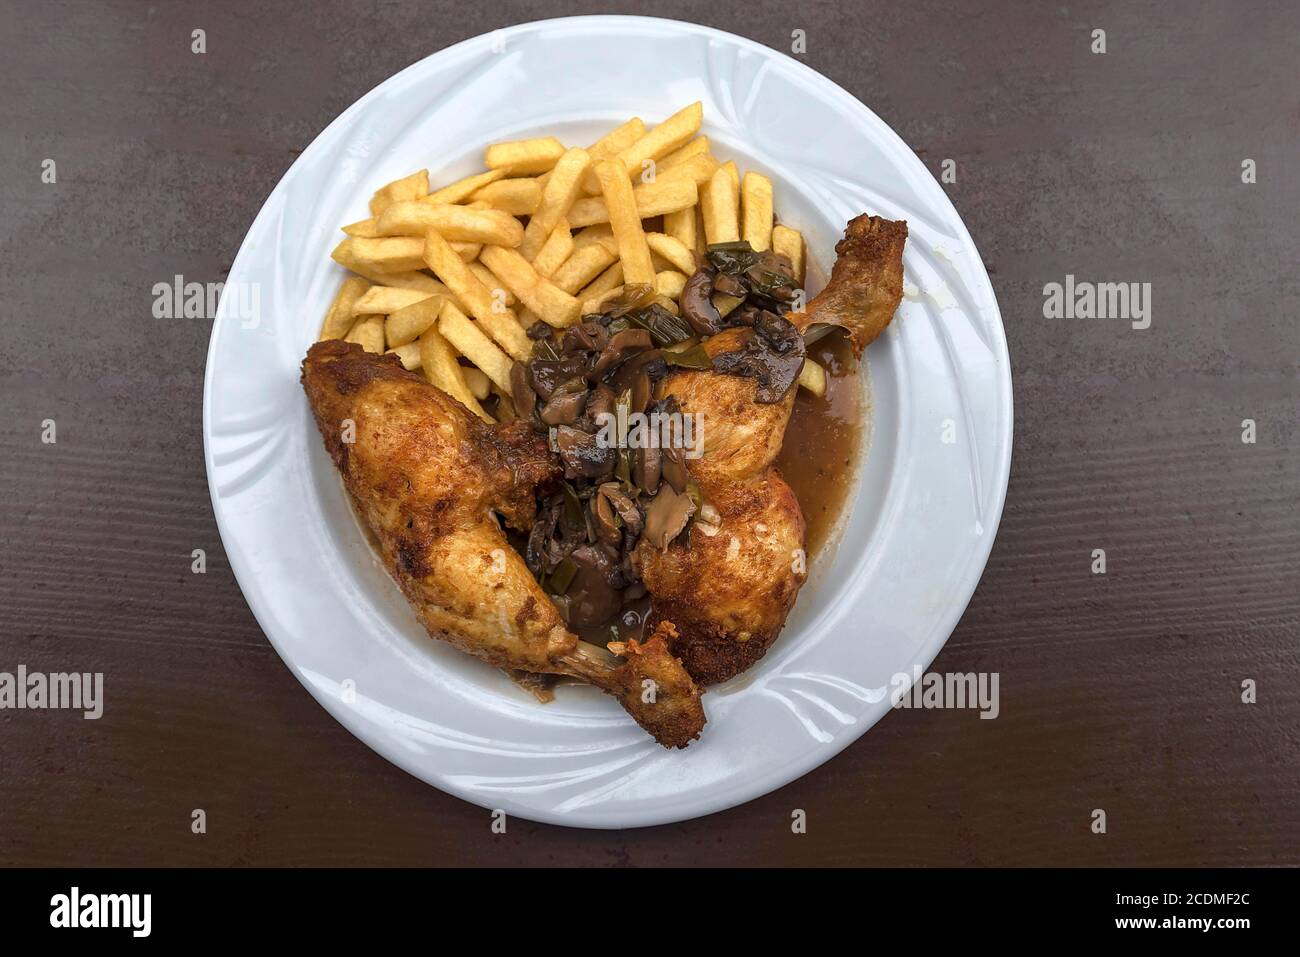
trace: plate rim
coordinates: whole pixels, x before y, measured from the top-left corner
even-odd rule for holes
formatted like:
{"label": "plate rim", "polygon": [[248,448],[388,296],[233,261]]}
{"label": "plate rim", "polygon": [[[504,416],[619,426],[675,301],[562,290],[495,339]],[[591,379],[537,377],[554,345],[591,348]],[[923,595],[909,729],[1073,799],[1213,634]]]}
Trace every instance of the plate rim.
{"label": "plate rim", "polygon": [[[949,196],[907,142],[872,109],[827,76],[782,51],[732,33],[689,21],[663,17],[597,14],[534,20],[489,30],[427,54],[371,87],[322,128],[281,176],[252,221],[232,261],[232,275],[251,239],[316,144],[362,109],[384,88],[432,59],[485,40],[562,25],[677,29],[689,35],[702,35],[765,56],[778,58],[822,91],[868,117],[894,147],[901,147],[903,160],[935,184],[960,238],[973,250],[977,248],[964,221]],[[222,516],[222,499],[216,486],[212,442],[213,379],[222,311],[220,307],[211,329],[204,371],[202,418],[205,469],[214,518],[234,578],[256,622],[281,659],[311,696],[347,731],[385,759],[421,782],[476,806],[485,807],[478,793],[443,779],[433,783],[411,766],[393,742],[350,725],[341,714],[346,709],[311,683],[264,622],[271,617],[258,591],[251,598],[243,580],[255,573],[242,549],[229,547],[230,518]],[[988,503],[986,531],[974,545],[962,579],[965,597],[940,618],[942,638],[924,647],[917,657],[926,671],[951,637],[981,582],[1000,526],[1008,490],[1014,439],[1014,385],[1005,328],[996,294],[981,257],[975,256],[978,275],[990,292],[991,330],[997,358],[998,409],[1006,430],[997,436],[993,494]],[[601,830],[656,826],[703,817],[745,804],[794,782],[831,759],[858,740],[883,718],[882,714],[858,728],[769,771],[768,778],[747,780],[742,786],[722,794],[696,799],[700,806],[685,813],[676,812],[629,821],[576,821],[570,817],[532,808],[509,812],[521,818],[564,827]]]}

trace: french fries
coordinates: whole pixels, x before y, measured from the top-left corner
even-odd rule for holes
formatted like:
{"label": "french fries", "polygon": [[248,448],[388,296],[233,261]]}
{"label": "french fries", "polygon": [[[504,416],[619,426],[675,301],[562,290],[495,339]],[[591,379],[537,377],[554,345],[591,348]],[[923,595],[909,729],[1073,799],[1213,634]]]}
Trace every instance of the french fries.
{"label": "french fries", "polygon": [[361,345],[367,351],[381,354],[384,350],[384,315],[367,315],[358,317],[352,328],[345,337],[345,341]]}
{"label": "french fries", "polygon": [[[450,243],[432,229],[425,238],[425,257],[428,266],[453,293],[490,336],[514,358],[524,362],[530,354],[532,344],[523,328],[505,303],[504,291],[498,296],[481,282],[455,252]],[[522,258],[511,250],[507,250],[513,257]],[[500,249],[504,247],[488,247],[485,251]],[[491,263],[484,259],[484,265],[491,269]]]}
{"label": "french fries", "polygon": [[804,252],[804,243],[802,235],[798,231],[782,225],[775,225],[772,230],[772,237],[771,246],[774,252],[787,258],[792,266],[796,282],[802,285],[805,277]]}
{"label": "french fries", "polygon": [[565,152],[565,148],[556,137],[543,137],[533,139],[499,143],[487,147],[485,154],[485,165],[490,169],[505,169],[510,176],[526,176],[544,173],[553,168]]}
{"label": "french fries", "polygon": [[[566,151],[556,164],[543,192],[542,197],[535,211],[531,216],[519,251],[526,260],[533,261],[561,219],[567,214],[578,194],[581,180],[590,165],[590,155],[584,150],[576,148]],[[503,246],[516,244],[496,243]]]}
{"label": "french fries", "polygon": [[436,295],[436,293],[386,286],[372,286],[352,306],[353,316],[365,314],[390,314],[412,304]]}
{"label": "french fries", "polygon": [[344,338],[356,322],[352,307],[369,288],[369,282],[361,277],[353,276],[345,279],[330,306],[322,323],[318,338],[320,340]]}
{"label": "french fries", "polygon": [[402,236],[423,238],[430,229],[434,229],[450,241],[509,246],[517,246],[525,239],[525,230],[514,216],[504,211],[492,209],[480,209],[448,204],[431,204],[416,200],[397,202],[389,205],[376,221],[377,232],[382,236]]}
{"label": "french fries", "polygon": [[416,339],[437,322],[443,303],[451,301],[445,297],[434,295],[392,312],[385,323],[385,338],[390,348],[406,345]]}
{"label": "french fries", "polygon": [[369,204],[372,217],[378,217],[390,203],[425,196],[428,192],[428,173],[426,169],[422,169],[408,176],[390,183],[375,192]]}
{"label": "french fries", "polygon": [[[702,104],[698,101],[689,105],[667,119],[619,152],[611,161],[622,165],[626,177],[639,179],[650,163],[654,163],[683,146],[698,132],[702,121]],[[604,191],[604,186],[597,176],[594,167],[584,180],[585,191],[591,194]]]}
{"label": "french fries", "polygon": [[701,204],[706,242],[710,245],[737,241],[739,237],[738,210],[738,187],[729,170],[724,165],[715,172],[701,195]]}
{"label": "french fries", "polygon": [[460,402],[485,421],[492,422],[492,417],[484,410],[467,385],[460,365],[452,347],[436,328],[430,327],[419,339],[422,371],[428,381]]}
{"label": "french fries", "polygon": [[771,245],[773,225],[773,190],[771,181],[763,175],[751,171],[745,173],[741,186],[741,238],[750,243],[751,247],[757,251],[766,251]]}
{"label": "french fries", "polygon": [[507,393],[511,393],[510,372],[513,361],[503,352],[472,322],[453,304],[448,302],[443,305],[437,324],[437,330],[458,351],[467,358],[493,382]]}
{"label": "french fries", "polygon": [[470,199],[515,216],[531,216],[540,204],[543,190],[537,179],[524,178],[503,180],[486,185],[472,194]]}
{"label": "french fries", "polygon": [[625,283],[653,283],[655,274],[641,221],[644,214],[639,211],[633,192],[621,161],[603,161],[597,165],[596,172],[623,267]]}
{"label": "french fries", "polygon": [[423,242],[414,237],[365,238],[349,237],[338,244],[331,256],[341,265],[361,274],[374,273],[400,272],[420,269],[424,265],[422,256]]}
{"label": "french fries", "polygon": [[[695,206],[699,195],[696,184],[690,177],[675,175],[658,176],[655,182],[639,184],[635,189],[629,188],[635,200],[635,212],[641,220]],[[604,196],[583,198],[573,204],[566,217],[573,228],[611,222],[609,208]]]}
{"label": "french fries", "polygon": [[550,325],[561,328],[577,323],[580,316],[580,303],[576,298],[560,289],[538,273],[528,261],[515,250],[497,246],[488,246],[481,255],[482,261],[523,304]]}
{"label": "french fries", "polygon": [[[602,311],[632,287],[650,285],[656,304],[678,315],[680,298],[708,245],[744,239],[755,251],[771,250],[789,260],[798,283],[803,284],[806,264],[805,242],[798,230],[775,223],[773,183],[766,176],[715,158],[709,136],[701,135],[702,105],[697,101],[650,128],[634,116],[584,148],[567,146],[552,135],[489,144],[482,155],[487,168],[430,191],[428,170],[420,170],[377,189],[369,199],[369,217],[348,223],[331,257],[350,272],[331,301],[319,327],[320,339],[344,339],[376,354],[390,354],[487,421],[513,419],[511,368],[532,355],[533,343],[526,330],[540,322],[561,330]],[[807,358],[800,372],[799,385],[819,397],[826,393],[827,370]],[[713,300],[724,316],[744,301],[718,293]]]}

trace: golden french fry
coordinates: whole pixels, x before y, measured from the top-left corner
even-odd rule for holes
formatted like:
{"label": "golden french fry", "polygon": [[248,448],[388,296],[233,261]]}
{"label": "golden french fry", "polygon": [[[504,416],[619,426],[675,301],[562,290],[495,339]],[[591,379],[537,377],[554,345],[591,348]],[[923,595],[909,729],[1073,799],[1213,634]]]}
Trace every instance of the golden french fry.
{"label": "golden french fry", "polygon": [[696,207],[689,207],[684,209],[664,214],[664,232],[682,244],[687,250],[694,251],[696,244]]}
{"label": "golden french fry", "polygon": [[787,258],[793,267],[794,278],[798,284],[802,285],[804,278],[804,241],[800,232],[782,225],[775,225],[772,230],[771,247],[774,252]]}
{"label": "golden french fry", "polygon": [[738,196],[741,180],[737,165],[734,161],[729,161],[723,164],[721,168],[726,170],[731,178]]}
{"label": "golden french fry", "polygon": [[434,295],[392,312],[385,321],[385,337],[390,348],[404,345],[416,339],[437,322],[442,306],[445,302],[451,301],[449,297]]}
{"label": "golden french fry", "polygon": [[552,231],[546,242],[538,252],[533,260],[533,265],[539,275],[550,279],[560,265],[568,260],[574,249],[574,244],[571,232],[566,220],[561,219]]}
{"label": "golden french fry", "polygon": [[816,362],[810,358],[805,358],[798,380],[799,385],[819,397],[824,396],[826,388],[826,377],[825,370]]}
{"label": "golden french fry", "polygon": [[686,274],[675,270],[666,270],[657,273],[655,277],[655,288],[656,294],[675,301],[681,296],[688,278]]}
{"label": "golden french fry", "polygon": [[397,287],[373,286],[353,304],[353,316],[366,314],[390,314],[410,305],[431,297],[434,293]]}
{"label": "golden french fry", "polygon": [[376,217],[393,202],[418,198],[428,193],[428,170],[422,169],[414,173],[385,185],[375,192],[369,204],[371,214]]}
{"label": "golden french fry", "polygon": [[423,268],[423,241],[417,238],[407,237],[367,238],[350,237],[339,243],[331,254],[332,258],[341,265],[361,274],[411,271]]}
{"label": "golden french fry", "polygon": [[707,184],[713,174],[719,167],[718,161],[710,155],[700,154],[688,158],[669,169],[660,169],[657,177],[682,177],[691,179],[699,189]]}
{"label": "golden french fry", "polygon": [[510,394],[510,372],[513,361],[503,352],[469,319],[451,303],[444,303],[437,325],[438,332],[459,352],[472,362],[503,390]]}
{"label": "golden french fry", "polygon": [[[705,234],[703,213],[701,205],[696,205],[694,208],[696,225],[695,230],[696,239],[695,248],[697,255],[701,257],[705,254],[707,247],[707,243]],[[702,189],[701,197],[704,191]]]}
{"label": "golden french fry", "polygon": [[[531,216],[520,247],[520,252],[526,260],[533,261],[559,222],[565,216],[578,194],[580,181],[590,165],[590,156],[584,149],[575,148],[566,151],[556,164],[548,181],[537,209]],[[508,243],[499,243],[495,245],[513,245]]]}
{"label": "golden french fry", "polygon": [[698,136],[679,149],[664,157],[658,164],[660,172],[666,172],[686,160],[698,155],[704,155],[711,156],[711,145],[708,136]]}
{"label": "golden french fry", "polygon": [[593,242],[581,248],[577,248],[575,243],[575,249],[569,258],[549,277],[554,284],[567,293],[575,294],[586,285],[591,282],[604,270],[617,259],[617,253],[600,242]]}
{"label": "golden french fry", "polygon": [[462,366],[462,375],[467,386],[476,399],[483,400],[487,398],[491,391],[491,380],[479,369],[472,366]]}
{"label": "golden french fry", "polygon": [[443,204],[430,204],[419,201],[405,201],[392,204],[378,217],[376,229],[383,236],[414,236],[423,238],[429,229],[435,229],[449,241],[510,246],[517,246],[524,240],[524,229],[515,217],[504,211]]}
{"label": "golden french fry", "polygon": [[692,249],[673,237],[662,233],[647,232],[645,237],[651,252],[658,255],[671,264],[673,268],[689,276],[695,272],[696,268],[695,256]]}
{"label": "golden french fry", "polygon": [[432,204],[451,204],[462,203],[478,190],[503,178],[508,172],[502,168],[466,177],[421,198],[420,201]]}
{"label": "golden french fry", "polygon": [[344,338],[356,322],[351,307],[366,292],[370,285],[368,281],[360,277],[350,276],[343,281],[323,320],[318,338],[322,340]]}
{"label": "golden french fry", "polygon": [[533,139],[505,142],[490,145],[485,152],[485,165],[490,169],[506,169],[511,176],[525,176],[541,174],[553,168],[566,150],[556,137],[541,137]]}
{"label": "golden french fry", "polygon": [[701,207],[703,215],[706,243],[711,244],[737,241],[739,237],[738,212],[738,189],[725,165],[716,171],[701,194]]}
{"label": "golden french fry", "polygon": [[[432,229],[425,238],[425,260],[428,266],[448,287],[461,307],[477,320],[483,328],[509,355],[524,362],[531,354],[532,342],[505,302],[504,288],[495,292],[479,280],[446,240]],[[485,252],[502,247],[485,247]],[[514,256],[519,257],[513,250],[506,250]]]}
{"label": "golden french fry", "polygon": [[470,199],[476,203],[481,202],[515,216],[531,216],[537,208],[541,201],[543,190],[537,179],[524,178],[522,179],[508,179],[486,185],[471,195]]}
{"label": "golden french fry", "polygon": [[470,243],[459,241],[449,240],[449,245],[463,262],[468,263],[473,261],[478,258],[482,248],[482,244],[478,243]]}
{"label": "golden french fry", "polygon": [[401,272],[381,273],[368,270],[353,268],[354,272],[376,284],[393,287],[425,291],[436,294],[448,294],[447,287],[432,277],[422,272],[408,271]]}
{"label": "golden french fry", "polygon": [[625,283],[653,283],[655,275],[649,249],[641,223],[642,215],[639,211],[632,188],[618,161],[605,161],[597,166],[596,171],[623,266]]}
{"label": "golden french fry", "polygon": [[428,381],[460,402],[485,421],[494,421],[480,405],[466,384],[460,364],[452,347],[434,327],[430,327],[419,339],[422,371]]}
{"label": "golden french fry", "polygon": [[[635,213],[639,219],[647,219],[690,207],[698,201],[698,192],[695,182],[688,177],[674,174],[657,177],[655,182],[641,184],[631,191],[635,202]],[[611,221],[605,196],[596,196],[578,200],[571,207],[566,217],[573,229]]]}
{"label": "golden french fry", "polygon": [[580,303],[576,298],[560,289],[536,272],[533,266],[515,250],[497,246],[484,247],[481,258],[485,265],[518,297],[519,301],[551,326],[564,327],[576,323],[579,318]]}
{"label": "golden french fry", "polygon": [[381,235],[377,229],[377,219],[373,217],[343,226],[341,231],[350,236],[365,238],[377,238]]}
{"label": "golden french fry", "polygon": [[[470,270],[477,279],[490,291],[500,287],[499,281],[482,262],[475,261],[468,264]],[[507,289],[501,288],[501,299],[505,306],[512,308],[518,304],[517,297]],[[467,311],[466,307],[461,303],[456,304],[463,312]]]}
{"label": "golden french fry", "polygon": [[646,133],[644,124],[640,117],[633,117],[587,148],[592,164],[612,158],[641,138]]}
{"label": "golden french fry", "polygon": [[766,251],[771,245],[773,222],[773,189],[771,181],[763,175],[751,171],[745,173],[741,187],[741,215],[742,221],[741,236],[755,251]]}
{"label": "golden french fry", "polygon": [[[604,222],[584,227],[574,234],[575,250],[580,250],[593,243],[597,243],[603,246],[612,254],[617,255],[617,244],[613,237],[613,233],[607,222]],[[572,228],[572,222],[566,218]],[[603,198],[599,201],[603,204]]]}
{"label": "golden french fry", "polygon": [[593,301],[598,301],[608,293],[615,289],[621,289],[623,282],[623,275],[622,264],[616,261],[577,294],[583,304],[583,315],[591,314],[586,304]]}
{"label": "golden french fry", "polygon": [[[702,105],[698,100],[674,114],[618,153],[614,160],[624,166],[625,176],[639,178],[650,162],[656,162],[681,147],[697,133],[702,121]],[[597,185],[603,194],[604,188],[595,177],[594,170],[583,180],[588,193],[595,193]]]}
{"label": "golden french fry", "polygon": [[383,352],[385,347],[384,336],[384,317],[380,315],[358,316],[355,323],[345,338],[345,341],[361,345],[366,351],[379,354]]}
{"label": "golden french fry", "polygon": [[404,368],[410,371],[420,368],[422,362],[421,351],[418,342],[411,341],[401,345],[390,348],[385,353],[397,355]]}

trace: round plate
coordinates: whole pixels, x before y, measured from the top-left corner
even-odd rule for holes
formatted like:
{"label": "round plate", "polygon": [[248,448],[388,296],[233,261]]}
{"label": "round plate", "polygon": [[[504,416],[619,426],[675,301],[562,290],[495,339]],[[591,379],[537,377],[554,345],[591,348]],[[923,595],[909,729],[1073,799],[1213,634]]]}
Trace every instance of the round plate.
{"label": "round plate", "polygon": [[[288,666],[326,709],[370,747],[420,779],[466,800],[528,819],[589,828],[643,826],[687,819],[739,804],[792,781],[846,747],[888,711],[891,678],[929,665],[957,623],[982,573],[1000,517],[1009,470],[1012,418],[1009,360],[997,305],[979,254],[945,193],[898,135],[852,96],[799,62],[743,38],[682,22],[632,17],[580,17],[527,24],[469,40],[422,60],[372,90],[323,131],[280,181],[256,219],[232,267],[212,335],[204,393],[205,455],[215,514],[233,570],[256,618]],[[436,187],[479,170],[486,143],[552,133],[567,143],[588,143],[635,114],[653,124],[698,98],[716,155],[772,177],[780,218],[805,233],[811,258],[827,270],[846,221],[864,211],[908,222],[905,297],[893,325],[868,353],[873,391],[871,441],[838,549],[816,564],[781,637],[757,667],[704,696],[709,721],[700,740],[681,752],[660,748],[609,698],[588,687],[562,686],[553,704],[541,705],[496,670],[426,636],[356,523],[298,384],[300,364],[343,274],[329,258],[340,225],[364,218],[372,191],[425,165]]]}

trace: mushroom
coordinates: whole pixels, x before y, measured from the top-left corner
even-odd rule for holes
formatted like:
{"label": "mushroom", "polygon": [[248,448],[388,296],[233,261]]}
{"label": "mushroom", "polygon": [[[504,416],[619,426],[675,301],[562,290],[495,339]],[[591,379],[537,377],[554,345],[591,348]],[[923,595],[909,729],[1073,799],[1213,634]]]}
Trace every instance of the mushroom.
{"label": "mushroom", "polygon": [[612,472],[617,460],[615,449],[600,445],[597,434],[587,433],[568,425],[560,425],[555,430],[555,441],[557,450],[564,465],[566,478],[599,478]]}
{"label": "mushroom", "polygon": [[802,335],[786,318],[762,309],[755,315],[752,333],[748,331],[739,349],[715,355],[712,360],[715,371],[753,378],[756,383],[755,401],[760,404],[771,404],[781,401],[797,381],[804,362],[805,349]]}
{"label": "mushroom", "polygon": [[665,552],[670,543],[680,534],[697,508],[688,495],[678,493],[670,487],[662,487],[646,509],[644,538],[653,546]]}
{"label": "mushroom", "polygon": [[556,390],[542,408],[539,415],[543,423],[550,425],[573,425],[581,415],[588,399],[588,391],[570,391]]}
{"label": "mushroom", "polygon": [[662,477],[676,492],[681,493],[685,491],[688,480],[688,474],[684,450],[675,444],[662,449],[661,473]]}
{"label": "mushroom", "polygon": [[629,536],[634,538],[639,536],[643,529],[643,521],[641,513],[634,500],[624,492],[618,482],[607,482],[598,487],[597,498],[607,502],[607,507],[611,507],[617,514]]}
{"label": "mushroom", "polygon": [[720,331],[722,323],[718,310],[711,300],[711,296],[714,290],[714,275],[708,268],[701,268],[696,271],[686,283],[681,296],[681,312],[696,334],[703,336],[713,335]]}
{"label": "mushroom", "polygon": [[588,374],[589,381],[595,382],[607,371],[623,362],[633,354],[651,348],[652,344],[649,332],[640,328],[630,328],[618,332],[611,336],[607,344]]}
{"label": "mushroom", "polygon": [[617,552],[611,555],[608,547],[587,544],[577,548],[568,556],[576,570],[564,594],[568,598],[569,624],[576,628],[601,626],[622,607],[622,594],[614,585],[619,572]]}
{"label": "mushroom", "polygon": [[530,382],[528,368],[524,363],[516,362],[511,366],[510,377],[513,404],[518,417],[525,420],[529,420],[533,413],[536,402],[536,395]]}
{"label": "mushroom", "polygon": [[633,484],[648,494],[654,494],[658,489],[662,472],[663,450],[656,446],[643,446],[635,450],[633,464],[632,478]]}

